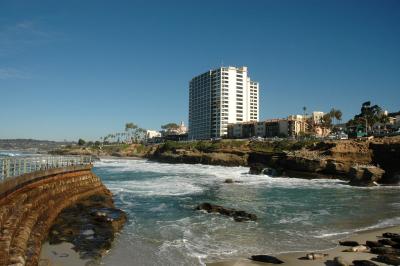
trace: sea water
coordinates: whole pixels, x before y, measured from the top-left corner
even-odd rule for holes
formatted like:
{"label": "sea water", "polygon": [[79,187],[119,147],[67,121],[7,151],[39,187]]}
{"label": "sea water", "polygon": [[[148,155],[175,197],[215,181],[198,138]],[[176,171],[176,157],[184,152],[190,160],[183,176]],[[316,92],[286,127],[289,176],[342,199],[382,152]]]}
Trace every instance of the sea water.
{"label": "sea water", "polygon": [[[113,249],[103,258],[102,265],[203,265],[208,262],[245,257],[255,254],[274,254],[283,252],[313,250],[334,247],[334,241],[358,231],[400,224],[400,187],[376,187],[370,188],[352,187],[342,180],[310,180],[291,178],[274,178],[264,175],[249,175],[247,167],[232,167],[180,164],[167,164],[141,160],[108,159],[95,163],[94,171],[114,195],[116,206],[124,210],[128,215],[129,220],[121,233],[115,240]],[[210,214],[194,210],[203,201],[253,213],[258,216],[258,222],[236,222],[231,218],[217,214]],[[227,184],[223,182],[227,177],[242,183]]]}

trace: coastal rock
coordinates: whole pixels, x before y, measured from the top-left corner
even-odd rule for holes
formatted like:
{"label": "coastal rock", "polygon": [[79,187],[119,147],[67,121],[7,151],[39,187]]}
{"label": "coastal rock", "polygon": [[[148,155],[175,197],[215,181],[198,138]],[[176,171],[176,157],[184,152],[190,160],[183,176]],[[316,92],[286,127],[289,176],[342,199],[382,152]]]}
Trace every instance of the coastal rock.
{"label": "coastal rock", "polygon": [[322,259],[323,258],[328,256],[328,254],[318,253],[308,253],[307,255],[306,253],[306,258],[310,260]]}
{"label": "coastal rock", "polygon": [[253,255],[252,257],[251,255],[251,260],[256,261],[275,264],[280,264],[284,263],[283,261],[275,257],[267,255]]}
{"label": "coastal rock", "polygon": [[339,244],[343,246],[351,246],[349,247],[359,246],[360,244],[356,241],[339,241]]}
{"label": "coastal rock", "polygon": [[249,174],[258,175],[267,175],[273,177],[280,176],[282,173],[282,171],[280,170],[265,166],[264,164],[257,163],[255,164],[251,164],[250,167]]}
{"label": "coastal rock", "polygon": [[248,213],[247,212],[234,209],[230,208],[226,208],[218,205],[214,205],[206,202],[201,204],[196,207],[196,210],[201,210],[205,211],[209,213],[218,213],[227,216],[232,217],[235,221],[239,222],[248,221],[256,221],[258,217],[254,214]]}
{"label": "coastal rock", "polygon": [[387,254],[400,255],[400,249],[398,249],[391,247],[375,247],[371,248],[371,253],[376,254],[384,255]]}
{"label": "coastal rock", "polygon": [[264,174],[263,173],[263,171],[265,167],[265,165],[257,163],[255,164],[250,165],[250,167],[249,174],[258,175]]}
{"label": "coastal rock", "polygon": [[366,246],[371,247],[369,248],[376,247],[383,247],[384,245],[378,241],[366,241]]}
{"label": "coastal rock", "polygon": [[367,260],[354,260],[353,263],[354,266],[378,266],[377,264],[371,261]]}
{"label": "coastal rock", "polygon": [[225,179],[224,183],[229,184],[238,183],[242,183],[242,181],[236,181],[230,178],[226,179]]}
{"label": "coastal rock", "polygon": [[106,251],[110,249],[114,236],[123,226],[127,219],[126,214],[122,211],[114,207],[111,197],[96,195],[83,200],[72,206],[65,209],[60,213],[52,227],[48,236],[48,240],[50,244],[57,244],[63,242],[68,242],[74,244],[74,250],[80,253],[81,258],[90,259],[96,259],[101,257]]}
{"label": "coastal rock", "polygon": [[400,258],[396,256],[392,255],[379,255],[375,260],[379,262],[381,262],[390,265],[396,265],[396,266],[400,265]]}
{"label": "coastal rock", "polygon": [[384,170],[378,167],[374,166],[355,166],[351,167],[349,172],[350,182],[351,185],[360,186],[371,186],[380,181],[385,172]]}
{"label": "coastal rock", "polygon": [[336,266],[348,266],[350,265],[347,261],[343,259],[343,257],[338,256],[340,257],[335,257],[333,261],[333,265]]}

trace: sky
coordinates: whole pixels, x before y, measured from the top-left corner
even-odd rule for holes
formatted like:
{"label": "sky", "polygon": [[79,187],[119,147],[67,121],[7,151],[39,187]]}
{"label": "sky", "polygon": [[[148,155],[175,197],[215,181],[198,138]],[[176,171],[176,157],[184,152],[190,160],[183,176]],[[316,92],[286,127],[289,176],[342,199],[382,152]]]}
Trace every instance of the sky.
{"label": "sky", "polygon": [[308,111],[328,111],[333,107],[342,110],[345,121],[359,112],[361,103],[369,100],[390,111],[400,111],[400,1],[394,0],[359,1],[345,0],[292,0],[251,0],[151,1],[42,1],[0,0],[0,138],[29,138],[55,140],[76,140],[80,138],[95,140],[110,133],[123,131],[126,122],[133,122],[144,128],[159,129],[162,123],[188,121],[188,82],[194,76],[221,66],[247,66],[252,79],[260,82],[260,119],[279,118],[302,112],[302,107],[306,106]]}

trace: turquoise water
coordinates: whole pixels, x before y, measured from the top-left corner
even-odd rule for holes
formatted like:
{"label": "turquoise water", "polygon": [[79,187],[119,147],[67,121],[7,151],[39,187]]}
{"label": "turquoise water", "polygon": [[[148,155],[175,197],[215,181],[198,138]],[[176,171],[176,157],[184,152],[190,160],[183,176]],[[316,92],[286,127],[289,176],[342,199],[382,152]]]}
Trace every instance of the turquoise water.
{"label": "turquoise water", "polygon": [[[204,263],[240,257],[247,257],[252,254],[322,249],[333,247],[333,241],[355,232],[368,229],[400,224],[400,187],[357,188],[348,186],[345,182],[338,180],[309,180],[250,175],[246,167],[229,167],[177,164],[165,164],[140,160],[120,160],[103,160],[95,164],[94,172],[101,177],[106,186],[114,193],[116,205],[128,213],[129,221],[115,242],[115,246],[103,260],[103,265],[203,265]],[[193,210],[196,205],[205,201],[254,213],[260,218],[258,222],[238,223],[229,218],[216,214],[208,214]],[[243,182],[239,184],[224,184],[226,177]]]}

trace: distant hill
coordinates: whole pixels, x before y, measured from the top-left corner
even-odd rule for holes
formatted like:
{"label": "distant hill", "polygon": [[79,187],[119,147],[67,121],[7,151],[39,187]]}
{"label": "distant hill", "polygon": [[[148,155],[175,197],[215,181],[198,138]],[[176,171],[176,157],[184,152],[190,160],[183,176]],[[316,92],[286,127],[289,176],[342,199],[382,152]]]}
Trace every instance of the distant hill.
{"label": "distant hill", "polygon": [[39,152],[40,151],[47,151],[63,147],[67,145],[75,144],[72,142],[65,142],[49,141],[45,140],[23,139],[0,139],[0,150],[34,150]]}

